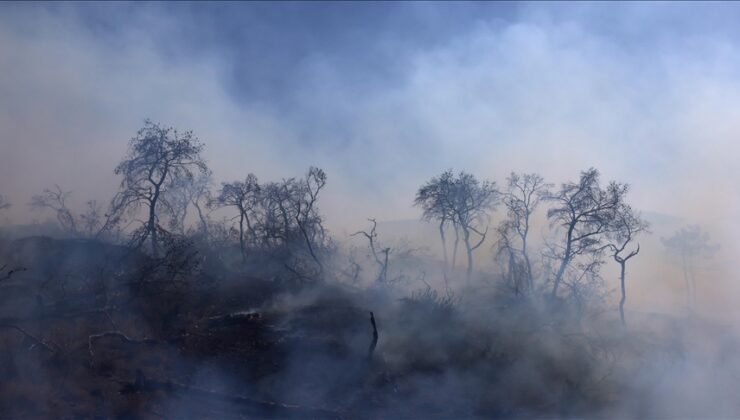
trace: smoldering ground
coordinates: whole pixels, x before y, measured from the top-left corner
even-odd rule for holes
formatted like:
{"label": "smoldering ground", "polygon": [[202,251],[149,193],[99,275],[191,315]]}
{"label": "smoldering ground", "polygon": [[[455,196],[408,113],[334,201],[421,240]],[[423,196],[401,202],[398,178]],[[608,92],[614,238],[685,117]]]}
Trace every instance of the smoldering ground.
{"label": "smoldering ground", "polygon": [[[372,275],[351,285],[346,282],[300,286],[278,279],[262,280],[229,270],[188,275],[183,285],[157,285],[158,275],[139,282],[148,257],[108,244],[37,237],[4,242],[3,261],[29,268],[4,281],[3,324],[4,345],[2,407],[9,418],[73,416],[198,418],[319,417],[459,418],[464,417],[730,417],[737,414],[737,400],[730,391],[737,380],[737,339],[733,329],[697,318],[629,313],[630,329],[624,330],[614,313],[583,320],[578,327],[562,318],[571,316],[544,303],[513,296],[510,289],[481,280],[474,293],[446,297],[417,279],[379,286]],[[373,338],[369,312],[374,312],[380,337],[372,355],[367,355]],[[395,279],[402,267],[392,268],[388,276]],[[406,271],[420,268],[416,260]],[[440,281],[427,274],[425,282]]]}
{"label": "smoldering ground", "polygon": [[[157,211],[180,234],[157,225],[158,240],[141,229],[111,231],[110,212],[88,232],[75,229],[84,219],[57,202],[57,228],[41,236],[27,236],[13,226],[5,227],[3,245],[3,331],[10,357],[4,363],[3,408],[12,417],[63,415],[117,417],[414,417],[669,416],[733,415],[737,408],[733,398],[724,391],[736,378],[734,330],[694,313],[676,315],[627,311],[628,327],[619,322],[609,288],[597,271],[588,270],[588,281],[580,284],[580,268],[563,278],[568,288],[551,298],[552,274],[545,257],[534,255],[534,289],[521,283],[520,258],[501,260],[499,252],[477,254],[496,261],[470,273],[455,255],[446,263],[427,246],[392,239],[385,224],[371,220],[341,243],[322,233],[322,216],[314,202],[325,177],[314,167],[304,179],[290,178],[277,183],[223,184],[218,197],[229,198],[232,191],[261,191],[253,202],[220,200],[224,210],[235,206],[253,221],[237,228],[246,231],[248,240],[241,240],[233,219],[200,221],[195,216],[184,226],[168,206]],[[295,212],[289,219],[271,218],[275,200]],[[593,184],[595,200],[602,190],[591,170],[580,176]],[[610,256],[594,247],[591,256],[605,260]],[[555,239],[561,229],[550,224]],[[291,195],[275,195],[275,191],[293,191]],[[132,143],[153,141],[143,136]],[[183,193],[178,187],[163,194]],[[156,240],[159,248],[143,246]],[[600,241],[620,239],[606,235]],[[679,404],[671,397],[685,396]]]}

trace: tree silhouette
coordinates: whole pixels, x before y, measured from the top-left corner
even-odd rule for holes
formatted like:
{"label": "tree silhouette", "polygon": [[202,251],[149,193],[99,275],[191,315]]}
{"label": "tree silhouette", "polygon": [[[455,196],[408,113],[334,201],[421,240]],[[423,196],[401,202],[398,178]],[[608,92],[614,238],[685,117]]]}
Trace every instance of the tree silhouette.
{"label": "tree silhouette", "polygon": [[[552,185],[544,182],[544,178],[537,174],[525,174],[519,175],[513,172],[507,179],[507,190],[502,201],[507,211],[507,219],[502,222],[498,229],[500,237],[499,246],[501,251],[507,251],[509,259],[510,273],[512,270],[512,266],[516,267],[520,264],[516,260],[517,253],[521,256],[528,289],[530,291],[534,290],[534,278],[532,266],[528,251],[528,242],[531,225],[531,217],[543,198],[549,194],[549,189]],[[516,236],[519,242],[518,247],[513,243],[512,236]]]}
{"label": "tree silhouette", "polygon": [[79,234],[76,219],[67,206],[66,201],[72,192],[68,191],[63,191],[61,187],[55,184],[53,188],[48,188],[43,190],[43,194],[33,196],[30,205],[36,209],[49,209],[53,211],[62,230],[72,235],[76,236]]}
{"label": "tree silhouette", "polygon": [[[423,209],[424,213],[423,217],[429,220],[436,220],[440,222],[440,233],[444,239],[444,226],[449,220],[462,234],[467,256],[466,285],[470,285],[473,267],[473,253],[485,240],[488,229],[488,211],[492,210],[496,203],[497,193],[494,183],[486,181],[481,182],[472,175],[461,171],[454,178],[451,171],[446,171],[439,177],[434,177],[418,190],[415,203]],[[477,243],[474,238],[474,234],[477,238]]]}
{"label": "tree silhouette", "polygon": [[130,141],[129,150],[126,156],[115,169],[115,173],[122,176],[116,207],[122,211],[136,212],[143,205],[147,212],[146,219],[136,234],[134,241],[138,247],[148,239],[151,245],[151,251],[154,256],[158,256],[158,234],[160,209],[171,206],[167,199],[167,191],[179,180],[186,178],[192,179],[196,173],[206,174],[208,169],[201,155],[203,146],[191,131],[179,132],[175,129],[146,120],[143,127]]}
{"label": "tree silhouette", "polygon": [[626,185],[612,182],[603,190],[599,184],[599,172],[593,167],[581,173],[580,181],[563,183],[558,191],[547,196],[548,200],[554,203],[554,207],[550,208],[547,215],[552,225],[556,225],[563,229],[564,234],[563,241],[557,244],[551,244],[552,255],[559,263],[558,269],[555,274],[551,297],[556,297],[559,287],[568,268],[576,258],[583,255],[592,256],[600,253],[609,246],[604,240],[616,229],[613,222],[617,211],[623,203],[624,197],[628,189]]}
{"label": "tree silhouette", "polygon": [[350,235],[351,236],[363,235],[368,240],[370,249],[375,262],[379,265],[379,271],[377,281],[384,284],[387,280],[388,264],[389,255],[391,251],[391,247],[380,247],[380,251],[383,255],[382,259],[378,254],[378,249],[379,245],[377,241],[378,235],[376,231],[377,225],[377,221],[373,218],[368,219],[372,224],[371,232],[363,231],[358,231]]}
{"label": "tree silhouette", "polygon": [[231,206],[236,208],[239,213],[239,236],[240,248],[243,260],[246,260],[245,222],[247,234],[251,236],[254,232],[254,228],[252,220],[256,218],[255,214],[260,203],[261,197],[261,188],[255,175],[249,174],[244,181],[236,181],[229,183],[223,183],[221,189],[217,198],[217,202],[222,206]]}
{"label": "tree silhouette", "polygon": [[[430,221],[435,220],[439,223],[438,226],[443,252],[443,260],[444,264],[443,273],[446,281],[449,267],[449,260],[448,256],[445,232],[448,224],[452,224],[456,234],[456,238],[454,254],[456,254],[457,246],[459,239],[457,224],[452,209],[452,201],[454,180],[454,176],[451,170],[447,170],[438,177],[433,178],[418,190],[414,201],[414,205],[422,209],[422,220]],[[455,258],[453,257],[452,265],[454,266],[455,262]]]}
{"label": "tree silhouette", "polygon": [[624,310],[624,305],[626,301],[626,292],[625,285],[626,265],[628,260],[636,256],[640,251],[640,247],[639,242],[634,250],[627,247],[633,242],[636,237],[642,233],[649,232],[649,224],[641,218],[640,214],[636,212],[628,205],[623,203],[615,215],[613,222],[615,224],[611,242],[609,246],[612,252],[612,257],[620,266],[620,287],[621,295],[619,307],[620,313],[620,318],[623,325],[626,325]]}

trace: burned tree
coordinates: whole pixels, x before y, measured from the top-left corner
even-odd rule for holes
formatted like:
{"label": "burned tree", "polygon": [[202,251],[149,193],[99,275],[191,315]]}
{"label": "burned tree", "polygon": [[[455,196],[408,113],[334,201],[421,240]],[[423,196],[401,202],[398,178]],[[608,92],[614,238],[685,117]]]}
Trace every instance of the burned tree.
{"label": "burned tree", "polygon": [[202,175],[195,178],[191,184],[188,185],[187,194],[189,196],[191,205],[195,208],[198,217],[200,229],[199,230],[202,235],[207,237],[209,233],[209,214],[207,211],[211,206],[213,201],[210,188],[212,183],[210,170],[206,175]]}
{"label": "burned tree", "polygon": [[[277,257],[290,260],[299,265],[305,265],[306,261],[300,255],[307,256],[318,269],[318,273],[323,272],[322,254],[329,242],[317,204],[319,195],[326,184],[326,174],[319,168],[311,167],[304,178],[292,178],[260,185],[259,206],[253,227],[254,231],[255,245]],[[296,267],[290,267],[291,271],[296,271]]]}
{"label": "burned tree", "polygon": [[319,193],[323,189],[326,184],[326,175],[323,170],[315,167],[311,167],[303,180],[299,181],[293,191],[293,200],[291,201],[294,211],[294,218],[299,231],[313,260],[317,263],[321,271],[323,271],[323,265],[317,253],[316,245],[323,245],[326,239],[323,221],[316,206]]}
{"label": "burned tree", "polygon": [[[429,221],[435,220],[439,222],[438,227],[443,251],[444,271],[445,280],[449,264],[445,232],[448,224],[453,224],[456,234],[456,239],[455,248],[460,237],[457,234],[457,227],[452,210],[452,190],[454,176],[451,170],[447,170],[438,177],[433,178],[418,190],[414,201],[414,205],[422,208],[422,220]],[[453,257],[453,267],[455,262]]]}
{"label": "burned tree", "polygon": [[710,237],[708,233],[703,231],[699,225],[692,225],[681,229],[676,232],[669,238],[661,238],[663,244],[667,250],[680,258],[682,270],[686,286],[687,300],[687,307],[690,312],[696,304],[696,298],[695,265],[697,258],[710,258],[717,252],[719,246],[711,243]]}
{"label": "burned tree", "polygon": [[[473,252],[485,241],[488,230],[488,211],[494,207],[497,193],[494,184],[487,181],[480,182],[471,174],[460,172],[454,181],[451,207],[453,218],[461,230],[467,258],[466,279],[466,285],[470,285],[473,267]],[[477,242],[474,243],[473,235],[477,235]],[[485,229],[481,228],[485,222]]]}
{"label": "burned tree", "polygon": [[648,232],[649,224],[640,217],[630,206],[623,203],[620,207],[615,216],[613,238],[609,246],[611,250],[613,259],[620,265],[620,287],[621,295],[619,307],[620,313],[620,318],[623,325],[626,325],[624,313],[624,305],[626,300],[625,279],[627,261],[637,255],[640,251],[639,242],[635,248],[630,250],[627,249],[631,242],[641,233]]}
{"label": "burned tree", "polygon": [[[543,178],[537,174],[527,174],[519,175],[513,172],[507,179],[508,187],[503,199],[507,212],[507,218],[499,227],[500,240],[499,245],[500,251],[506,251],[508,256],[510,266],[523,266],[527,287],[530,292],[534,289],[534,279],[531,260],[528,251],[528,242],[531,225],[531,217],[543,198],[547,196],[551,184],[545,183]],[[522,258],[522,265],[516,261],[517,254]],[[514,244],[512,236],[516,237],[518,244]]]}
{"label": "burned tree", "polygon": [[496,244],[496,252],[495,257],[501,261],[506,282],[514,291],[515,295],[519,295],[526,289],[531,290],[527,282],[527,275],[523,260],[517,257],[518,250],[514,243],[512,236],[513,229],[510,221],[506,220],[500,224],[497,230],[499,239]]}
{"label": "burned tree", "polygon": [[254,232],[254,227],[252,221],[255,218],[261,198],[261,188],[255,175],[249,174],[244,181],[236,181],[229,183],[223,183],[217,199],[217,203],[222,206],[231,206],[236,208],[239,213],[239,239],[242,261],[246,260],[245,224],[246,222],[246,233],[251,238]]}
{"label": "burned tree", "polygon": [[115,207],[115,199],[108,211],[104,212],[101,206],[94,200],[87,201],[83,212],[76,215],[67,205],[67,200],[72,192],[63,190],[58,184],[53,188],[45,189],[42,194],[33,196],[30,204],[32,208],[39,210],[50,209],[55,213],[58,224],[65,233],[76,237],[99,238],[104,234],[109,234],[117,227],[120,220],[120,214]]}
{"label": "burned tree", "polygon": [[385,283],[387,279],[389,256],[391,249],[390,247],[380,247],[380,253],[384,255],[382,259],[378,253],[378,246],[377,239],[378,235],[376,231],[377,225],[376,219],[371,218],[367,220],[373,224],[370,232],[364,231],[358,231],[349,236],[363,235],[368,241],[372,256],[379,268],[377,279],[378,282]]}
{"label": "burned tree", "polygon": [[146,120],[144,126],[130,142],[128,154],[115,169],[115,173],[123,177],[116,207],[136,213],[143,205],[147,213],[146,219],[136,233],[134,240],[136,246],[141,246],[146,240],[150,241],[152,254],[158,256],[158,225],[161,211],[169,205],[166,195],[169,189],[181,178],[193,178],[197,173],[206,174],[208,169],[201,155],[203,146],[191,131],[179,132],[175,129]]}
{"label": "burned tree", "polygon": [[77,222],[74,216],[67,206],[66,201],[71,193],[70,191],[63,191],[61,187],[55,184],[53,188],[44,189],[43,194],[33,196],[30,205],[35,209],[49,209],[53,211],[59,224],[63,231],[77,237],[78,233]]}
{"label": "burned tree", "polygon": [[551,297],[555,298],[566,271],[574,260],[580,256],[592,257],[602,253],[608,246],[606,240],[615,230],[614,220],[617,212],[623,204],[624,198],[628,188],[625,184],[611,182],[606,189],[602,189],[599,184],[599,172],[593,167],[581,173],[580,181],[564,183],[557,192],[548,195],[547,199],[555,204],[549,209],[547,215],[550,223],[562,229],[564,237],[561,243],[550,244],[550,257],[558,261],[558,268],[555,274]]}
{"label": "burned tree", "polygon": [[488,211],[494,208],[497,192],[493,183],[486,181],[481,182],[472,175],[464,172],[459,173],[454,178],[451,171],[446,171],[439,177],[433,178],[419,189],[415,203],[423,209],[425,218],[429,220],[434,219],[440,221],[440,233],[444,243],[444,228],[446,223],[451,223],[462,235],[467,257],[466,284],[470,284],[473,267],[473,253],[485,240],[488,228]]}
{"label": "burned tree", "polygon": [[373,338],[369,347],[368,352],[368,360],[372,360],[373,354],[377,345],[378,340],[379,336],[376,321],[373,312],[370,312],[370,321],[372,326],[373,332]]}

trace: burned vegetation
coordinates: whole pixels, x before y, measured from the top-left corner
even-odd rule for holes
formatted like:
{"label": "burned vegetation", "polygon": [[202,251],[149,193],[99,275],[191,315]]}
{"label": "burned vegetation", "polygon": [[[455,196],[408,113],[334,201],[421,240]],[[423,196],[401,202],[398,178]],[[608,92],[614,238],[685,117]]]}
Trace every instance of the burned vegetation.
{"label": "burned vegetation", "polygon": [[[425,221],[435,223],[443,251],[438,256],[385,239],[378,221],[346,238],[334,238],[326,228],[318,203],[329,178],[320,168],[309,168],[304,176],[263,183],[255,174],[216,187],[201,152],[204,146],[194,135],[148,121],[130,142],[129,152],[115,169],[122,182],[107,207],[91,200],[82,214],[69,207],[69,193],[57,185],[32,199],[32,208],[53,214],[59,226],[47,235],[25,236],[7,226],[0,239],[0,336],[5,355],[0,361],[0,418],[432,418],[677,416],[738,414],[740,406],[720,392],[738,370],[730,355],[737,344],[727,337],[717,344],[710,358],[697,357],[697,336],[711,341],[725,331],[698,319],[649,319],[625,312],[630,280],[624,267],[639,254],[638,240],[650,227],[627,202],[628,185],[612,182],[603,187],[597,169],[582,171],[578,180],[555,187],[536,174],[511,174],[502,190],[465,172],[446,171],[419,188],[415,201]],[[718,405],[703,405],[704,400],[665,404],[665,396],[688,391],[678,379],[691,377],[694,365],[718,375],[703,385],[717,392]],[[620,270],[617,312],[600,271],[605,264],[617,262]],[[544,212],[546,235],[532,228]],[[678,238],[666,242],[680,250]],[[0,196],[0,211],[10,204]],[[358,226],[368,226],[360,216]]]}

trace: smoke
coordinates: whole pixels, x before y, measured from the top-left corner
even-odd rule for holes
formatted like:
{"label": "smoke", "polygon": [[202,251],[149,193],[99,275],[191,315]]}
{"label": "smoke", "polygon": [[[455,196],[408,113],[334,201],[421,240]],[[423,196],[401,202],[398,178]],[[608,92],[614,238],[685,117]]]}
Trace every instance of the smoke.
{"label": "smoke", "polygon": [[[551,183],[573,179],[581,169],[596,165],[607,178],[632,184],[631,200],[637,209],[681,218],[686,223],[702,223],[722,245],[719,262],[738,254],[734,239],[740,232],[735,216],[740,206],[733,158],[740,152],[734,139],[740,130],[733,113],[740,103],[738,32],[725,16],[737,14],[737,8],[655,5],[594,7],[530,5],[456,12],[448,24],[439,22],[447,6],[361,7],[375,23],[351,29],[347,6],[316,6],[316,22],[328,22],[315,38],[299,41],[317,24],[277,17],[278,8],[221,6],[205,8],[124,5],[119,14],[97,7],[5,4],[0,31],[0,68],[2,72],[0,190],[15,204],[4,216],[20,223],[43,217],[25,207],[31,196],[56,182],[74,193],[71,200],[80,206],[88,199],[108,200],[119,181],[111,172],[144,117],[194,131],[207,145],[205,152],[217,182],[243,178],[250,171],[267,180],[300,175],[295,169],[318,164],[331,177],[323,205],[330,228],[343,234],[355,231],[368,216],[388,221],[418,217],[410,202],[419,184],[445,168],[459,168],[501,182],[510,170],[541,172]],[[407,20],[425,28],[442,24],[438,36],[417,35],[400,27]],[[727,279],[738,272],[731,266],[715,276]],[[218,24],[235,31],[233,39],[220,32]],[[255,30],[234,25],[241,20],[255,23]],[[273,50],[251,39],[263,35]]]}
{"label": "smoke", "polygon": [[[420,182],[445,167],[459,167],[499,180],[512,169],[541,171],[551,180],[571,179],[576,171],[593,164],[607,176],[634,184],[633,197],[640,208],[683,216],[725,219],[738,207],[737,193],[729,188],[737,123],[732,116],[738,100],[736,31],[722,20],[714,31],[704,34],[692,26],[682,32],[661,17],[669,9],[682,22],[691,20],[695,12],[718,20],[713,8],[610,7],[613,33],[598,30],[593,23],[604,15],[602,8],[567,7],[572,13],[530,4],[512,18],[492,8],[463,25],[458,18],[442,30],[447,39],[420,40],[394,26],[396,22],[378,17],[377,40],[357,34],[353,51],[342,43],[308,44],[308,51],[295,50],[292,68],[271,68],[286,88],[274,88],[268,98],[239,91],[234,79],[247,86],[263,84],[256,71],[233,74],[249,64],[238,61],[242,56],[259,66],[280,61],[286,52],[224,42],[209,50],[218,19],[233,6],[204,10],[207,19],[199,21],[191,9],[126,6],[118,19],[97,8],[6,5],[2,27],[3,113],[3,188],[14,201],[24,203],[27,194],[56,179],[88,195],[104,195],[94,187],[107,180],[106,190],[116,182],[110,171],[145,116],[196,132],[208,145],[206,152],[218,179],[240,178],[249,170],[267,177],[284,176],[287,168],[323,165],[334,178],[333,203],[354,203],[355,209],[389,218],[415,217],[407,199]],[[205,39],[188,48],[183,32],[191,29]],[[267,10],[246,8],[252,18],[275,19]],[[708,216],[705,202],[717,199],[725,188],[728,192]],[[333,21],[333,38],[354,33]],[[376,65],[358,68],[356,62],[380,59]],[[265,57],[250,57],[247,48],[258,49]],[[303,25],[282,38],[298,38]],[[324,19],[339,19],[330,6]],[[354,222],[335,216],[337,225]],[[684,195],[701,198],[687,204]],[[410,11],[395,11],[408,18]]]}

